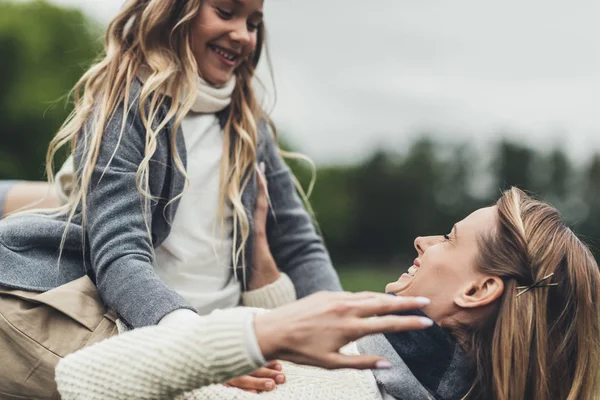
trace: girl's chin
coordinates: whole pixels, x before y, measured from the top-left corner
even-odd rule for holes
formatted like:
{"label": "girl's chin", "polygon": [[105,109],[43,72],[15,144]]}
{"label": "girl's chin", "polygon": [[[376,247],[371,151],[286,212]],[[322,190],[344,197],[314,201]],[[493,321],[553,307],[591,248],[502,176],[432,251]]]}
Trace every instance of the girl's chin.
{"label": "girl's chin", "polygon": [[409,287],[413,279],[413,277],[405,273],[396,281],[390,283],[386,285],[385,292],[387,293],[404,294],[406,293],[400,293]]}

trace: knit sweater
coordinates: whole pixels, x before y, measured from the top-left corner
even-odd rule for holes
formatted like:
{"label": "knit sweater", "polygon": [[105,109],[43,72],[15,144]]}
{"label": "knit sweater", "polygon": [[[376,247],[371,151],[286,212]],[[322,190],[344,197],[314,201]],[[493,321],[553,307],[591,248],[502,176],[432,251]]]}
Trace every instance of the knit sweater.
{"label": "knit sweater", "polygon": [[[312,398],[316,400],[350,399],[381,400],[375,379],[370,371],[344,370],[331,371],[283,362],[283,371],[287,377],[287,383],[278,386],[274,391],[257,394],[216,384],[250,372],[262,366],[252,354],[248,347],[245,331],[253,324],[254,314],[267,311],[257,308],[240,307],[232,309],[214,311],[210,315],[182,321],[179,325],[170,324],[141,328],[85,348],[61,360],[56,370],[56,380],[62,400],[134,400],[138,399],[195,400],[215,399],[234,400],[257,399],[301,399]],[[283,273],[279,280],[260,289],[243,293],[243,305],[254,307],[274,308],[295,300],[293,284]],[[357,353],[356,346],[348,346],[343,352]]]}
{"label": "knit sweater", "polygon": [[[165,325],[141,328],[94,345],[67,357],[59,363],[56,372],[56,380],[63,400],[139,400],[144,399],[209,400],[284,399],[343,400],[347,399],[382,400],[371,372],[346,369],[333,371],[281,362],[288,382],[277,386],[275,390],[256,394],[237,389],[214,384],[248,373],[262,365],[254,362],[244,346],[243,328],[261,310],[249,308],[235,308],[216,311],[199,321],[193,320],[186,326]],[[354,353],[353,349],[346,352]]]}

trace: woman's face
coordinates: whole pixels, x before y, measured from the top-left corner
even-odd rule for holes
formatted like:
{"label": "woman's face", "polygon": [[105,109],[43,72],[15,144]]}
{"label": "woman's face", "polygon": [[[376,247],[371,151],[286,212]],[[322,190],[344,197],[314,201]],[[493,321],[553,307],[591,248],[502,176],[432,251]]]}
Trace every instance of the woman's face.
{"label": "woman's face", "polygon": [[431,304],[424,309],[425,313],[435,321],[439,323],[457,312],[457,299],[472,290],[473,282],[480,282],[483,276],[476,270],[476,259],[478,255],[478,237],[492,230],[496,223],[497,213],[495,206],[477,210],[463,220],[457,223],[447,235],[437,236],[419,237],[413,242],[418,254],[408,272],[402,275],[397,281],[390,283],[386,286],[386,292],[414,296],[424,296],[431,299]]}
{"label": "woman's face", "polygon": [[197,63],[200,76],[212,85],[219,86],[223,85],[229,81],[237,67],[256,49],[258,27],[262,22],[263,15],[262,10],[263,0],[203,0],[198,14],[193,22],[191,37],[191,48]]}

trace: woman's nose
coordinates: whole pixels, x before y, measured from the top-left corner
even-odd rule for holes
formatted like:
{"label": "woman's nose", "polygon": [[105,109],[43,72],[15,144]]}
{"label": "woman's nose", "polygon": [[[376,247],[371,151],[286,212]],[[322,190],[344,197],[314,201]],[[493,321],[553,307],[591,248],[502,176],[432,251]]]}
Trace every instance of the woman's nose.
{"label": "woman's nose", "polygon": [[414,246],[418,254],[421,255],[424,253],[423,242],[423,237],[417,237],[414,242]]}
{"label": "woman's nose", "polygon": [[427,248],[436,243],[439,242],[439,237],[435,236],[427,236],[425,237],[417,237],[414,242],[414,246],[420,256],[421,255],[427,250]]}

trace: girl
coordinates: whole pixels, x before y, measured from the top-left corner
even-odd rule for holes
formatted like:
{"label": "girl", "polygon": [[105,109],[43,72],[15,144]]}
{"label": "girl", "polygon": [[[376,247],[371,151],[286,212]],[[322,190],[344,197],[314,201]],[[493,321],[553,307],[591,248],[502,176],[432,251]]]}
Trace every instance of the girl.
{"label": "girl", "polygon": [[[251,289],[254,242],[252,212],[257,197],[257,163],[264,163],[272,211],[267,218],[267,236],[273,264],[289,277],[299,298],[319,290],[340,290],[339,281],[324,247],[294,187],[294,179],[280,157],[272,126],[254,96],[252,81],[264,44],[263,0],[127,0],[118,16],[109,25],[105,42],[105,56],[85,73],[75,88],[75,109],[49,146],[47,171],[52,184],[52,159],[60,146],[71,145],[76,171],[67,204],[54,213],[21,214],[0,222],[0,289],[3,295],[0,310],[7,322],[0,329],[14,331],[14,319],[35,321],[22,334],[44,348],[46,326],[39,323],[58,310],[61,318],[67,316],[92,333],[95,339],[112,335],[116,318],[129,328],[189,321],[215,309],[239,305],[241,291]],[[14,372],[25,382],[53,366],[58,358],[34,351],[23,367]],[[94,296],[85,278],[90,277],[108,311],[93,307],[99,318],[90,321],[74,304],[83,305]],[[17,316],[5,310],[9,303],[21,311],[33,303],[48,306],[35,315]],[[274,284],[287,290],[291,284],[284,274],[278,282],[260,282],[256,285]],[[0,353],[14,352],[15,345],[0,342]],[[74,327],[65,322],[62,339],[74,334]],[[20,308],[5,298],[30,304]],[[70,340],[75,348],[67,348],[59,355],[77,349],[76,340]]]}
{"label": "girl", "polygon": [[[180,399],[218,399],[225,400],[258,399],[356,399],[527,400],[591,400],[599,398],[600,330],[600,272],[591,252],[564,223],[555,208],[529,197],[516,188],[503,193],[495,206],[478,210],[456,224],[448,235],[420,237],[415,240],[417,256],[412,267],[395,282],[388,284],[385,290],[400,296],[426,296],[432,301],[419,312],[399,314],[428,315],[436,324],[425,330],[393,332],[365,337],[357,342],[353,352],[383,356],[392,363],[390,370],[356,371],[350,370],[328,371],[287,364],[283,367],[289,381],[274,391],[258,395],[218,386],[189,391],[211,381],[201,368],[182,368],[184,364],[210,365],[211,358],[199,351],[189,356],[180,350],[192,345],[191,334],[196,328],[189,326],[172,337],[172,351],[165,355],[158,345],[162,334],[158,328],[137,332],[135,338],[127,334],[78,352],[62,361],[58,368],[57,379],[65,399],[95,399],[102,390],[105,399],[174,399],[176,393],[187,391]],[[257,315],[255,320],[257,333],[264,325],[273,337],[283,323],[292,324],[292,332],[301,332],[310,325],[308,321],[285,321],[287,307]],[[287,343],[281,344],[289,361],[327,366],[328,352],[318,361],[296,352],[306,344],[298,335],[291,332]],[[313,341],[326,341],[337,329],[338,323],[325,321]],[[109,373],[111,365],[119,365],[118,378]],[[164,365],[170,366],[157,378],[152,374]],[[268,358],[272,350],[266,345],[261,347]],[[337,307],[352,314],[352,307]],[[377,324],[387,317],[370,319]],[[230,377],[224,367],[222,379]]]}

